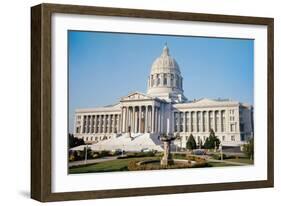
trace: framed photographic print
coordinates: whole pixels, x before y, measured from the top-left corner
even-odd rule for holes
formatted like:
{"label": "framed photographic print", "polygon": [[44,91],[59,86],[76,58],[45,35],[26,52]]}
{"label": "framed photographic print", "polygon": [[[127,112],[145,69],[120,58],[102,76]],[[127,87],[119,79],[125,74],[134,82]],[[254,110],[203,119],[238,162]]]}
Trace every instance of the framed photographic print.
{"label": "framed photographic print", "polygon": [[274,108],[273,73],[273,18],[268,18],[129,9],[49,4],[41,4],[31,8],[31,126],[31,197],[42,202],[147,195],[273,187],[274,180],[273,149],[273,112]]}

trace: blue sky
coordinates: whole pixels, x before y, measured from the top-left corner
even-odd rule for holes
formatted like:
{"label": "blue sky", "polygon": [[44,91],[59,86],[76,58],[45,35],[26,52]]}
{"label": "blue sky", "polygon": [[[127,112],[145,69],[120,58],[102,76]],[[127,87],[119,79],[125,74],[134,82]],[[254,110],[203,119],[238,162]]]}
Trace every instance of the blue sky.
{"label": "blue sky", "polygon": [[152,63],[161,53],[166,41],[170,51],[170,55],[175,58],[180,67],[183,78],[183,85],[185,95],[189,100],[203,98],[228,98],[242,102],[253,104],[253,100],[254,40],[181,36],[151,35],[114,33],[75,31],[69,31],[68,35],[69,59],[69,129],[71,133],[73,129],[73,119],[75,108],[83,108],[101,106],[117,103],[121,97],[135,91],[146,93],[147,85],[147,81]]}

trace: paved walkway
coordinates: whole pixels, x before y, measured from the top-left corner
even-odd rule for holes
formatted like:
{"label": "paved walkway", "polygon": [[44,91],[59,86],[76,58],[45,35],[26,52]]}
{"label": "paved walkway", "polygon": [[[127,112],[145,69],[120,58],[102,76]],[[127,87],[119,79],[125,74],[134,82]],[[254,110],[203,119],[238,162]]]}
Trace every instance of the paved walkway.
{"label": "paved walkway", "polygon": [[82,165],[91,164],[102,162],[113,160],[117,159],[118,156],[108,156],[110,157],[106,157],[94,159],[88,159],[85,164],[85,160],[70,162],[69,163],[69,167]]}
{"label": "paved walkway", "polygon": [[247,163],[235,162],[225,160],[221,160],[207,159],[209,158],[205,159],[209,162],[217,162],[221,163],[222,162],[227,164],[238,165],[240,166],[251,165]]}
{"label": "paved walkway", "polygon": [[243,166],[247,165],[251,165],[252,164],[238,162],[234,162],[226,160],[216,160],[211,158],[210,156],[206,155],[195,155],[193,156],[197,156],[205,159],[206,161],[211,162],[216,162],[220,163],[222,162],[228,164]]}

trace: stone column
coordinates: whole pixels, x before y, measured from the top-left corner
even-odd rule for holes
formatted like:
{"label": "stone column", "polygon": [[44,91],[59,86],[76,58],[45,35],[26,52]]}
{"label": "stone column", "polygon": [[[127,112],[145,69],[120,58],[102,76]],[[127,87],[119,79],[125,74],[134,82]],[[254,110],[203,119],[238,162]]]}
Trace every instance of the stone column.
{"label": "stone column", "polygon": [[177,132],[180,132],[180,112],[177,112],[176,114],[178,122],[177,120],[176,124],[177,122]]}
{"label": "stone column", "polygon": [[128,133],[129,131],[129,126],[131,126],[131,113],[129,105],[127,108],[128,113],[127,116],[127,129],[126,127]]}
{"label": "stone column", "polygon": [[126,111],[127,113],[126,107],[124,107],[123,120],[123,131],[125,134],[126,130]]}
{"label": "stone column", "polygon": [[87,115],[87,133],[90,133],[90,117],[91,116]]}
{"label": "stone column", "polygon": [[186,113],[184,110],[183,115],[183,132],[186,132]]}
{"label": "stone column", "polygon": [[98,120],[99,118],[99,124],[98,133],[102,133],[102,115],[99,115]]}
{"label": "stone column", "polygon": [[145,109],[145,133],[147,133],[148,129],[148,106],[146,106]]}
{"label": "stone column", "polygon": [[217,129],[216,128],[216,111],[213,111],[213,128],[214,126],[213,130]]}
{"label": "stone column", "polygon": [[193,131],[198,132],[198,122],[197,111],[195,111],[195,130]]}
{"label": "stone column", "polygon": [[138,112],[136,111],[136,107],[135,105],[135,109],[134,120],[135,118],[134,123],[134,129],[135,133],[138,133]]}
{"label": "stone column", "polygon": [[135,132],[135,106],[133,106],[132,111],[132,122],[131,129],[134,134]]}
{"label": "stone column", "polygon": [[154,133],[154,105],[152,105],[151,118],[151,132]]}
{"label": "stone column", "polygon": [[106,119],[106,115],[103,115],[103,119],[102,124],[103,125],[102,128],[102,133],[105,133],[105,131]]}
{"label": "stone column", "polygon": [[89,133],[89,116],[87,114],[86,119],[86,133]]}
{"label": "stone column", "polygon": [[[194,132],[194,128],[192,131],[193,118],[194,112],[190,111],[189,114],[189,118],[190,116],[189,121],[189,126],[190,130],[189,128],[191,134],[192,133]],[[192,116],[192,114],[193,114],[193,115]]]}
{"label": "stone column", "polygon": [[139,119],[139,123],[138,121],[139,124],[138,128],[138,132],[141,133],[141,106],[139,106],[139,115],[138,113]]}
{"label": "stone column", "polygon": [[88,132],[92,133],[92,129],[93,125],[92,127],[93,123],[93,115],[91,115],[90,118],[90,131]]}
{"label": "stone column", "polygon": [[121,107],[120,123],[120,130],[122,134],[124,131],[123,127],[124,129],[124,107]]}
{"label": "stone column", "polygon": [[114,133],[115,123],[115,114],[112,114],[111,125],[111,133]]}
{"label": "stone column", "polygon": [[154,130],[156,134],[158,131],[158,109],[159,108],[155,107],[155,115],[154,120],[155,124],[154,125]]}
{"label": "stone column", "polygon": [[93,133],[96,133],[96,115],[93,115]]}
{"label": "stone column", "polygon": [[113,133],[114,132],[113,128],[114,124],[114,116],[116,115],[112,114],[110,116],[110,133]]}
{"label": "stone column", "polygon": [[[81,120],[80,127],[81,125],[80,131],[81,135],[83,132],[83,128],[84,124],[83,115],[81,115],[81,119],[80,122]],[[76,126],[76,121],[75,124]]]}
{"label": "stone column", "polygon": [[218,126],[218,132],[222,132],[221,126],[222,128],[221,121],[221,110],[218,110],[218,124],[217,122]]}
{"label": "stone column", "polygon": [[206,128],[206,132],[209,132],[210,130],[210,111],[207,111],[207,121]]}
{"label": "stone column", "polygon": [[85,118],[84,124],[85,122],[85,132],[83,133],[88,133],[88,115],[85,115],[84,119]]}
{"label": "stone column", "polygon": [[201,113],[201,132],[205,131],[203,130],[204,124],[204,112],[203,111],[199,112]]}
{"label": "stone column", "polygon": [[120,130],[120,126],[121,114],[117,114],[116,119],[117,117],[116,124],[116,129],[118,133],[122,132]]}

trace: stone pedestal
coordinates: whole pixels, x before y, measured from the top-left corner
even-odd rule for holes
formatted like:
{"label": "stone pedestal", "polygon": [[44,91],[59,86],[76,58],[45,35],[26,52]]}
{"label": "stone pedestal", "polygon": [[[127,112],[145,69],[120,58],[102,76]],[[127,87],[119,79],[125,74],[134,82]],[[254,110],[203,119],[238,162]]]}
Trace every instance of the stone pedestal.
{"label": "stone pedestal", "polygon": [[160,137],[160,139],[163,143],[164,145],[164,154],[160,162],[160,163],[162,166],[166,166],[174,163],[173,158],[172,160],[172,156],[170,152],[170,148],[171,140],[172,142],[175,138],[171,136],[164,136]]}

